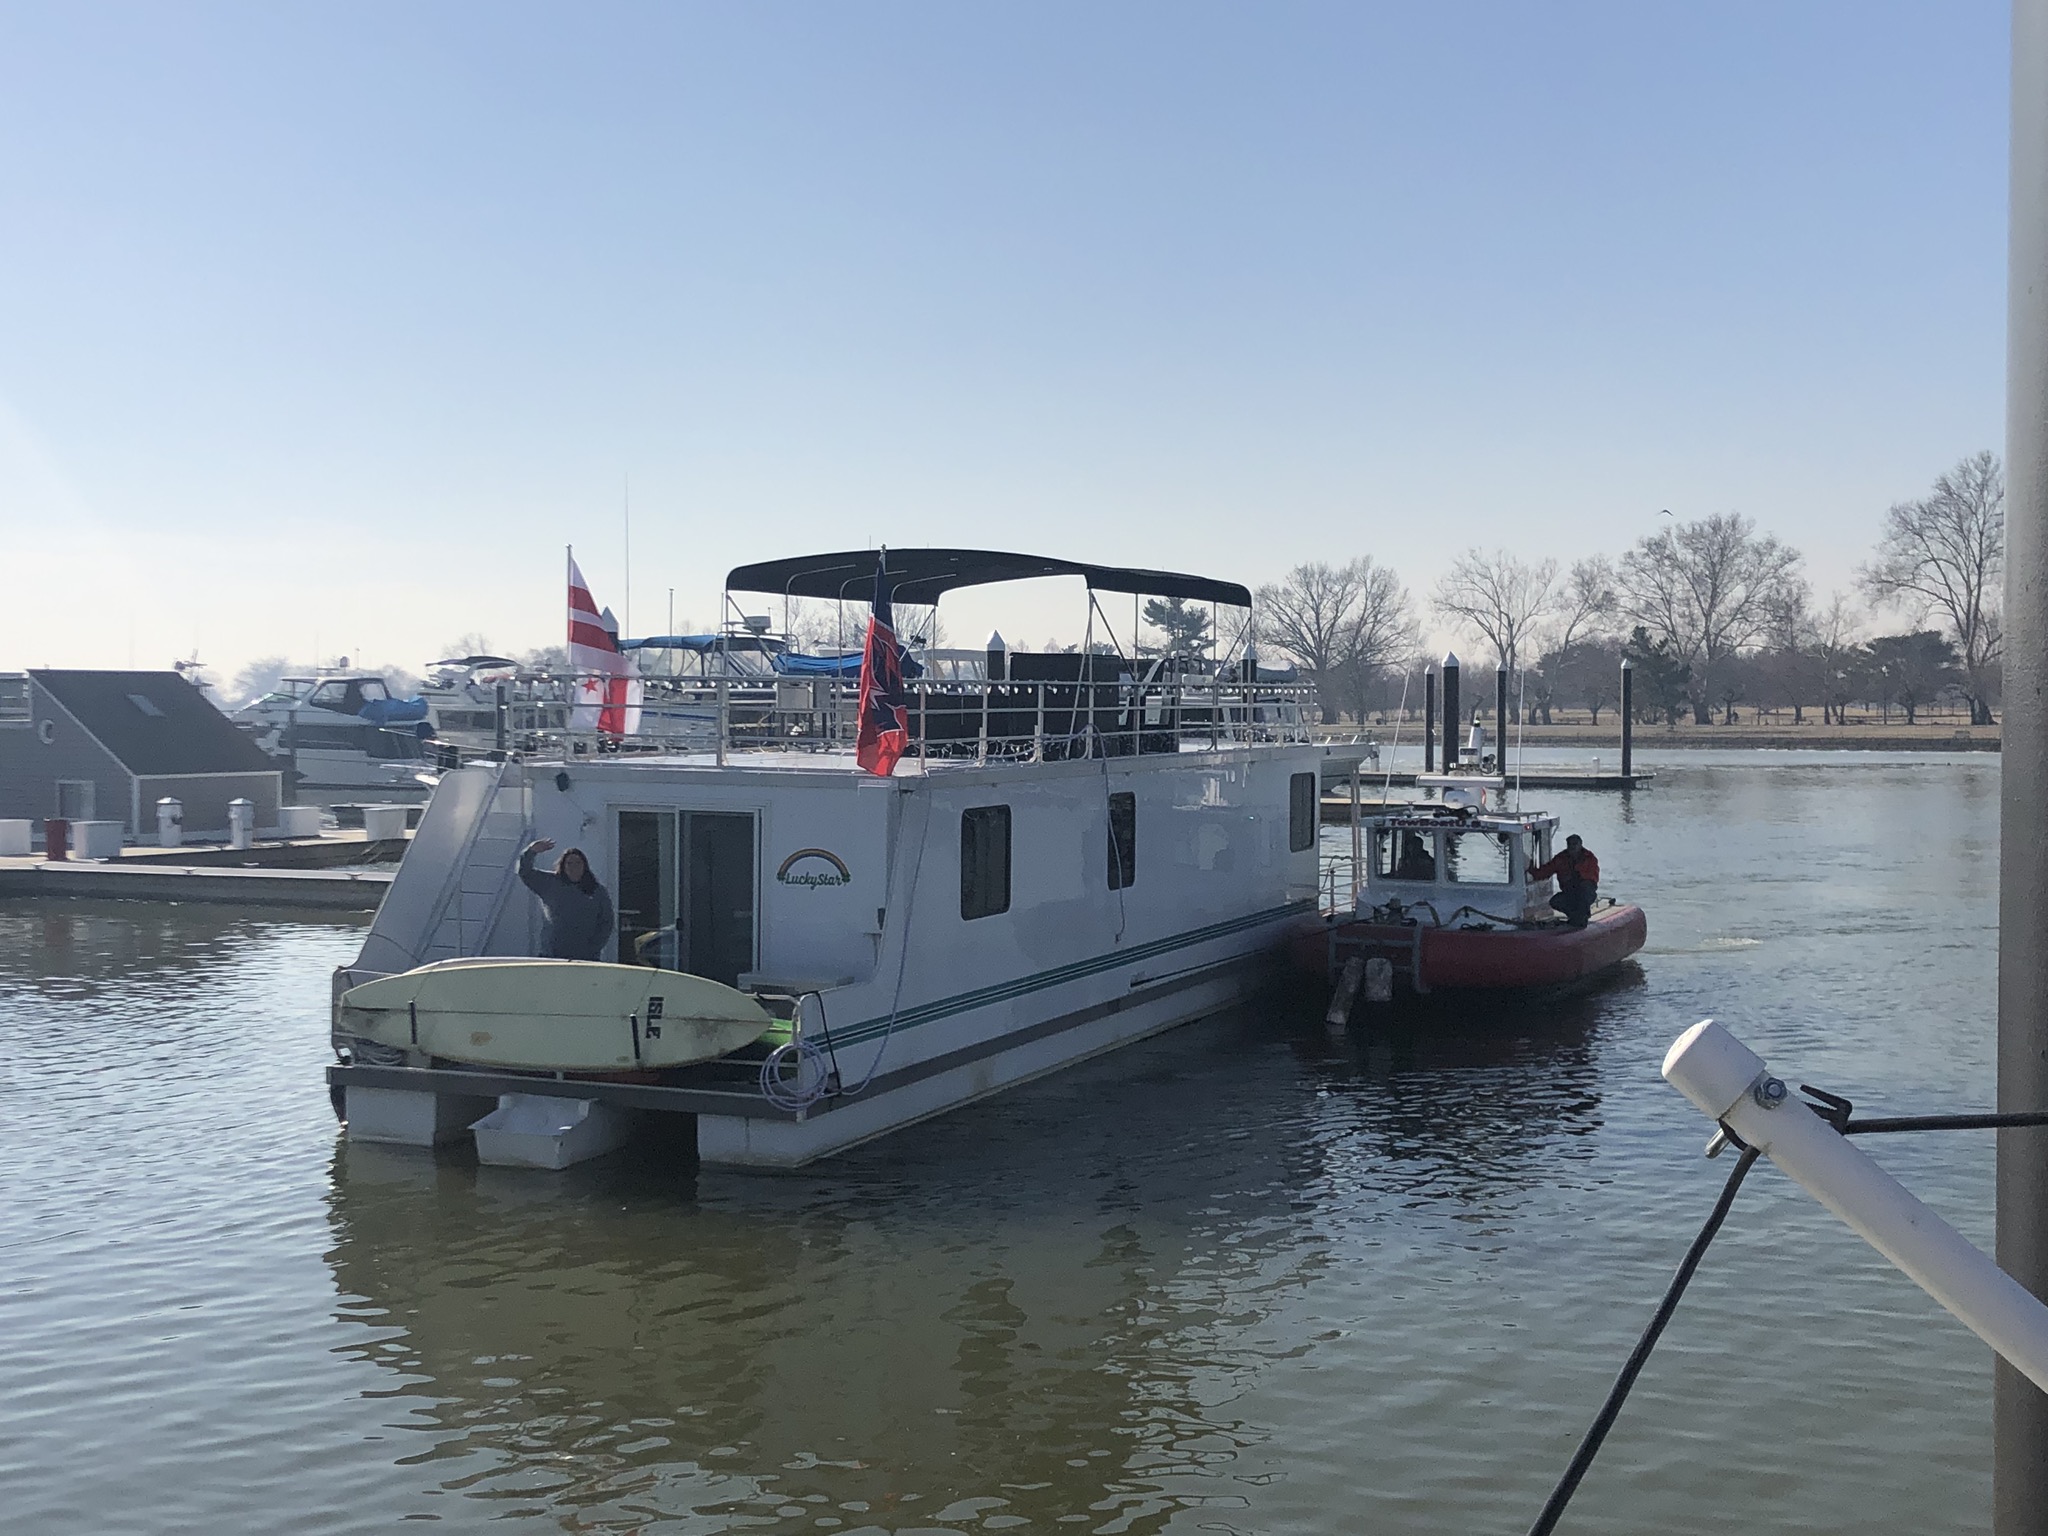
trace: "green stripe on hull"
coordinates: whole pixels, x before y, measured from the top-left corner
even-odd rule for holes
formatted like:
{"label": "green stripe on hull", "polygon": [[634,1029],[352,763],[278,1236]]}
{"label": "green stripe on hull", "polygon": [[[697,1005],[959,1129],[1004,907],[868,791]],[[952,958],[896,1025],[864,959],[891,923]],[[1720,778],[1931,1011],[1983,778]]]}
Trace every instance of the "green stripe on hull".
{"label": "green stripe on hull", "polygon": [[887,1014],[868,1019],[845,1029],[828,1032],[832,1043],[854,1045],[897,1030],[910,1028],[1106,972],[1131,963],[1169,953],[1236,932],[1273,922],[1308,911],[1313,903],[1303,900],[1081,961],[899,1011],[892,1020]]}

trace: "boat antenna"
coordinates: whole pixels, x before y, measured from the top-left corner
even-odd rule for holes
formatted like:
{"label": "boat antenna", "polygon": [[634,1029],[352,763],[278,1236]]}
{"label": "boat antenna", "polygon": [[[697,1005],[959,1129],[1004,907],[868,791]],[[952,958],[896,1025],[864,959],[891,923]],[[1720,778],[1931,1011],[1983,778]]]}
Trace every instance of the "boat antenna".
{"label": "boat antenna", "polygon": [[1397,713],[1393,738],[1389,750],[1382,795],[1383,803],[1391,798],[1391,780],[1400,737],[1400,729],[1406,706],[1411,674],[1404,666],[1401,703]]}
{"label": "boat antenna", "polygon": [[624,566],[623,619],[622,630],[628,636],[632,635],[631,612],[630,485],[629,473],[623,477],[623,544]]}
{"label": "boat antenna", "polygon": [[[1361,809],[1358,802],[1356,766],[1354,766],[1351,809],[1352,831],[1352,908],[1355,913],[1359,906],[1358,892],[1366,885],[1362,864],[1363,854],[1361,820]],[[1401,726],[1405,713],[1411,677],[1411,671],[1404,665],[1401,698],[1397,713],[1392,741],[1389,748],[1381,804],[1383,808],[1391,799],[1391,780],[1398,749]]]}

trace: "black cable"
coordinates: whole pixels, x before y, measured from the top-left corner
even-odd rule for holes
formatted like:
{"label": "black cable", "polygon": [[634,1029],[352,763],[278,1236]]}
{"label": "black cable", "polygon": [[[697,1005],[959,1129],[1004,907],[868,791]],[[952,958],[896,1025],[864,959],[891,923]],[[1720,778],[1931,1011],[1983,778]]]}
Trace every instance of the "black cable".
{"label": "black cable", "polygon": [[2048,1125],[2048,1111],[1934,1115],[1850,1120],[1838,1128],[1846,1135],[1929,1130],[2022,1128]]}
{"label": "black cable", "polygon": [[[1530,1530],[1530,1536],[1546,1536],[1553,1531],[1615,1422],[1628,1395],[1731,1207],[1742,1182],[1759,1155],[1756,1149],[1735,1143],[1743,1148],[1717,1202],[1680,1265],[1659,1306],[1624,1365],[1587,1434]],[[1846,1135],[1961,1129],[1994,1129],[2048,1126],[2048,1111],[1960,1114],[1854,1119],[1850,1101],[1809,1087],[1804,1090],[1820,1102],[1808,1106]]]}
{"label": "black cable", "polygon": [[1553,1531],[1615,1422],[1628,1395],[1710,1245],[1727,1216],[1743,1180],[1759,1156],[1755,1148],[1744,1148],[1712,1211],[1681,1262],[1656,1311],[1618,1375],[1590,1429],[1530,1529],[1529,1536],[1544,1536]]}

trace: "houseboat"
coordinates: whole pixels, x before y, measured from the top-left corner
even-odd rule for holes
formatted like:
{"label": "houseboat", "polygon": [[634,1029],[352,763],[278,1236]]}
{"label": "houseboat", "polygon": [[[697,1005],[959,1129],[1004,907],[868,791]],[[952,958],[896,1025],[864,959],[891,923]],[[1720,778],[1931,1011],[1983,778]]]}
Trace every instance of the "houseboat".
{"label": "houseboat", "polygon": [[[1250,638],[1250,593],[1235,582],[997,552],[928,549],[890,552],[861,551],[779,560],[733,570],[727,593],[934,605],[957,588],[1049,577],[1070,577],[1086,603],[1088,639],[1076,653],[990,653],[985,666],[914,677],[902,684],[903,753],[885,777],[856,761],[861,681],[827,672],[735,710],[739,679],[705,678],[714,725],[709,743],[558,735],[535,750],[446,772],[356,961],[336,974],[333,1086],[351,1137],[423,1145],[460,1136],[504,1096],[544,1093],[608,1113],[685,1116],[703,1164],[792,1168],[1229,1005],[1268,978],[1294,930],[1317,922],[1319,747],[1308,687],[1262,680]],[[520,1072],[443,1042],[435,1055],[406,1037],[351,1032],[371,983],[453,961],[481,967],[537,952],[539,913],[516,873],[520,850],[539,837],[582,850],[619,914],[606,963],[684,971],[771,1019],[759,1039],[712,1061],[622,1073]],[[1111,634],[1098,596],[1175,596],[1235,615],[1234,641],[1204,655],[1138,655],[1135,636]],[[651,995],[606,1029],[637,1044],[664,1000]]]}

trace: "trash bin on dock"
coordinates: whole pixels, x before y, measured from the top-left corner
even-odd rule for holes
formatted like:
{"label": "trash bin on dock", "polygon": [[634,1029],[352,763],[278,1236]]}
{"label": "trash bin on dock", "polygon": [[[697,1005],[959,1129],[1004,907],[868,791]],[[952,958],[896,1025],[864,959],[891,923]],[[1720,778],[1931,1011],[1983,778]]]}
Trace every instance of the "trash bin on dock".
{"label": "trash bin on dock", "polygon": [[253,843],[255,804],[247,798],[238,797],[228,802],[229,827],[229,846],[234,849],[249,849]]}
{"label": "trash bin on dock", "polygon": [[363,823],[368,841],[399,840],[406,833],[407,809],[404,805],[373,805],[363,807]]}
{"label": "trash bin on dock", "polygon": [[46,859],[52,861],[64,861],[68,859],[70,821],[65,818],[47,818],[45,822],[45,849]]}
{"label": "trash bin on dock", "polygon": [[530,1094],[500,1095],[497,1109],[472,1125],[479,1162],[487,1165],[538,1168],[559,1170],[614,1150],[628,1140],[633,1112],[586,1099]]}
{"label": "trash bin on dock", "polygon": [[183,806],[180,800],[170,797],[163,797],[156,802],[157,829],[159,846],[169,848],[181,846],[183,839]]}

